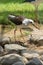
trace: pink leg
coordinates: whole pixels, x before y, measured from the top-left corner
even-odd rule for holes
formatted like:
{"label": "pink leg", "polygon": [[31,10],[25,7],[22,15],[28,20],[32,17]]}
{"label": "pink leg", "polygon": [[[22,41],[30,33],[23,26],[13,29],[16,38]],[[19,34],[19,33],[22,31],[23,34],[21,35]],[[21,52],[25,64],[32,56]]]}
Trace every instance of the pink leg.
{"label": "pink leg", "polygon": [[14,38],[16,42],[16,34],[17,28],[15,28],[14,33]]}
{"label": "pink leg", "polygon": [[25,41],[23,35],[22,30],[20,28],[20,32],[23,38],[23,41]]}

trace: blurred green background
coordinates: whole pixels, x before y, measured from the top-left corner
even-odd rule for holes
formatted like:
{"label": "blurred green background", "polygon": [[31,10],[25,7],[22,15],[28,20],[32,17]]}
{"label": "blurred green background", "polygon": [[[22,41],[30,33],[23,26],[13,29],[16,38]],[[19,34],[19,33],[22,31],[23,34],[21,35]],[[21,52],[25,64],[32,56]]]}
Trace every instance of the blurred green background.
{"label": "blurred green background", "polygon": [[[32,4],[28,2],[29,3],[24,2],[24,0],[0,0],[0,24],[12,24],[8,19],[8,15],[10,14],[21,15],[25,16],[25,17],[34,19],[36,14],[35,12],[36,6],[35,8],[34,4]],[[37,16],[38,14],[38,18],[40,21],[40,23],[43,23],[43,3],[40,3],[38,6],[38,12]]]}

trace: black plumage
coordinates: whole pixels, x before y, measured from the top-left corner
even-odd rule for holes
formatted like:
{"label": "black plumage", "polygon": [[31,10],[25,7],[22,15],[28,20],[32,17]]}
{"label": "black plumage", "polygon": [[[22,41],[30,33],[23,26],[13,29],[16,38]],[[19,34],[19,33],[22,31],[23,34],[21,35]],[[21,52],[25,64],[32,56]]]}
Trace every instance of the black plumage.
{"label": "black plumage", "polygon": [[16,25],[21,25],[23,20],[26,18],[22,16],[14,16],[10,15],[9,14],[8,19]]}

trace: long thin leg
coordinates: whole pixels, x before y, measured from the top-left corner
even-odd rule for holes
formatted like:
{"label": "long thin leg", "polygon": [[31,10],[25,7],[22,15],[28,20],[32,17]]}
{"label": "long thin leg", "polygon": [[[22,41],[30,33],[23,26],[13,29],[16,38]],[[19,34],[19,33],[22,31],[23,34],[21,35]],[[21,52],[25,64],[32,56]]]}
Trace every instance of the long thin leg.
{"label": "long thin leg", "polygon": [[25,41],[23,35],[21,28],[20,31],[22,38],[23,36],[23,41]]}
{"label": "long thin leg", "polygon": [[17,26],[14,31],[14,38],[16,42],[16,36]]}

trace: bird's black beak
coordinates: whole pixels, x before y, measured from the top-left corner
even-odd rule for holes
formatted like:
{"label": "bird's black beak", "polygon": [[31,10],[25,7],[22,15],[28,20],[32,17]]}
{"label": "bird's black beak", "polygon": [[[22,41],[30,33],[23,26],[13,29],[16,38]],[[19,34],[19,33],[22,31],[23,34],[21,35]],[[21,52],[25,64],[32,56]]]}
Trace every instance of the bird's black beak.
{"label": "bird's black beak", "polygon": [[36,23],[32,24],[33,26],[39,30],[40,28],[39,27],[34,24]]}

